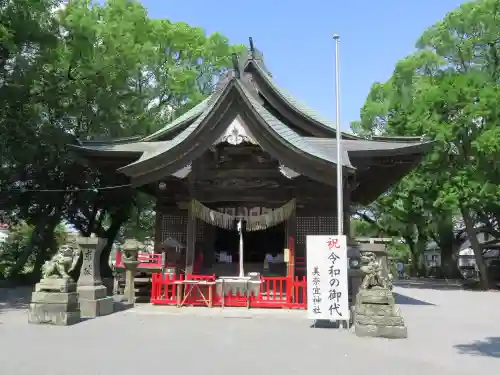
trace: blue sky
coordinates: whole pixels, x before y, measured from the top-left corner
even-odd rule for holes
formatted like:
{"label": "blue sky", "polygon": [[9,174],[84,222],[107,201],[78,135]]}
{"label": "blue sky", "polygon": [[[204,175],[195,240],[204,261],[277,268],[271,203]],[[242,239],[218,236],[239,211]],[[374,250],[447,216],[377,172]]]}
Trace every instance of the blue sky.
{"label": "blue sky", "polygon": [[425,29],[444,17],[446,13],[458,7],[464,1],[454,0],[352,0],[348,1],[320,0],[297,1],[269,0],[232,1],[228,0],[207,1],[196,0],[142,0],[151,17],[182,21],[194,26],[203,27],[208,33],[219,31],[226,35],[232,43],[248,43],[248,37],[252,35],[256,47],[264,53],[267,65],[278,83],[292,93],[299,99],[330,119],[335,119],[334,64],[334,46],[332,35],[337,32],[341,37],[341,124],[343,129],[348,130],[350,121],[358,119],[360,110],[372,84],[389,78],[397,61],[413,51],[415,42]]}

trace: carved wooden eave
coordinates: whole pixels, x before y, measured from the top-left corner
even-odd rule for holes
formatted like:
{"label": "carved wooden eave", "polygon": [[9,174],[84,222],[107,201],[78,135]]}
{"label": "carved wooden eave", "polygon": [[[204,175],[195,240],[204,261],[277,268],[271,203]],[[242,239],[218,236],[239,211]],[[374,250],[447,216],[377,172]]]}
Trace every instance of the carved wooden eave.
{"label": "carved wooden eave", "polygon": [[270,179],[252,178],[227,178],[229,179],[217,180],[210,180],[196,181],[197,185],[203,188],[208,188],[211,190],[238,190],[241,194],[241,190],[250,189],[254,190],[259,189],[276,189],[280,187],[279,183]]}
{"label": "carved wooden eave", "polygon": [[405,176],[420,163],[425,154],[426,153],[413,154],[411,159],[397,163],[387,164],[374,161],[373,165],[368,166],[359,170],[356,176],[356,186],[353,186],[351,193],[351,201],[360,204],[368,204],[376,199],[383,193],[387,191]]}
{"label": "carved wooden eave", "polygon": [[186,178],[191,172],[192,170],[192,165],[191,163],[186,166],[171,174],[173,176],[177,178],[182,179]]}
{"label": "carved wooden eave", "polygon": [[300,176],[301,174],[296,172],[292,169],[280,163],[279,168],[280,173],[284,176],[289,179],[293,179]]}

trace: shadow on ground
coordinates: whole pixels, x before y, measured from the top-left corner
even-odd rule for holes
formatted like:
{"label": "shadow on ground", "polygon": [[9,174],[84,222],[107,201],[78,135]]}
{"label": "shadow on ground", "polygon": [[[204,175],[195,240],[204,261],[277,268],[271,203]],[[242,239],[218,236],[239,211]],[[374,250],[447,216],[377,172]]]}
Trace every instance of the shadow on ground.
{"label": "shadow on ground", "polygon": [[403,305],[411,305],[430,306],[435,306],[435,304],[421,300],[406,296],[402,294],[393,291],[393,295],[395,299],[396,304]]}
{"label": "shadow on ground", "polygon": [[0,288],[0,313],[9,310],[20,310],[27,309],[30,301],[32,288],[30,287],[14,287],[12,288]]}
{"label": "shadow on ground", "polygon": [[420,289],[446,290],[459,290],[464,289],[463,282],[459,280],[454,280],[430,279],[416,279],[414,280],[397,280],[393,282],[394,285],[401,288]]}
{"label": "shadow on ground", "polygon": [[351,325],[350,326],[350,322],[344,321],[339,321],[319,320],[315,320],[310,326],[310,328],[332,329],[349,329]]}
{"label": "shadow on ground", "polygon": [[498,358],[500,358],[500,337],[488,337],[483,340],[479,340],[468,344],[455,345],[454,348],[456,348],[460,354],[464,354],[484,356]]}

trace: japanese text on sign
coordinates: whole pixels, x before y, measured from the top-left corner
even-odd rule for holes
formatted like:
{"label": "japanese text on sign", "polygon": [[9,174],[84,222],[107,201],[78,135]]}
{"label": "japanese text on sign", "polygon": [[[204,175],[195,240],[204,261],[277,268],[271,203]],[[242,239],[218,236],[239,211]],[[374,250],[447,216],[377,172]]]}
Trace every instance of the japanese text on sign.
{"label": "japanese text on sign", "polygon": [[319,320],[349,320],[348,292],[348,266],[346,236],[314,236],[308,235],[306,240],[307,252],[307,272],[308,318]]}
{"label": "japanese text on sign", "polygon": [[321,299],[321,275],[319,270],[319,266],[314,266],[313,269],[313,277],[312,282],[313,288],[312,292],[313,296],[312,302],[313,302],[312,310],[314,314],[321,314],[321,307],[320,305],[322,300]]}

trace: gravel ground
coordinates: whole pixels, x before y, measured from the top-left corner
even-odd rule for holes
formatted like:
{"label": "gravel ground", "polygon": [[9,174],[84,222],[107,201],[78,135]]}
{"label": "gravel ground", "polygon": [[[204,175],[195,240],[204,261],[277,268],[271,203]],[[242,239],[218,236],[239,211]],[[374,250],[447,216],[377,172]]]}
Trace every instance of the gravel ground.
{"label": "gravel ground", "polygon": [[394,290],[409,329],[409,339],[395,340],[359,338],[347,330],[310,328],[303,311],[224,309],[185,308],[181,309],[145,305],[70,327],[60,327],[28,325],[25,308],[26,292],[0,289],[0,358],[2,375],[127,375],[147,371],[175,374],[253,375],[313,373],[365,374],[373,370],[385,375],[458,374],[497,373],[500,368],[500,322],[497,317],[500,306],[500,293],[492,292],[483,293],[458,290],[447,290],[402,284]]}

